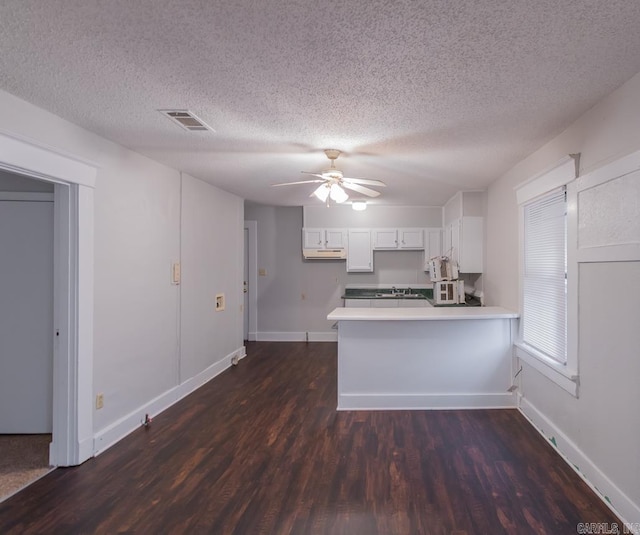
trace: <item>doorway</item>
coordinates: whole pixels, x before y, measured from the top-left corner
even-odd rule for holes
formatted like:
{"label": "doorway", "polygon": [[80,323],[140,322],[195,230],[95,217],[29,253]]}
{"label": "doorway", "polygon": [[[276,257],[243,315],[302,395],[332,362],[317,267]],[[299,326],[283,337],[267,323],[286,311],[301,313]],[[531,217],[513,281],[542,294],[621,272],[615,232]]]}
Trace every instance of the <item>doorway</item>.
{"label": "doorway", "polygon": [[93,456],[92,389],[93,337],[93,192],[98,166],[20,136],[2,132],[0,136],[0,170],[53,184],[53,226],[54,242],[53,281],[53,373],[52,440],[49,450],[49,461],[52,466],[70,466],[79,464]]}
{"label": "doorway", "polygon": [[244,221],[244,270],[243,281],[244,302],[243,307],[244,329],[244,340],[249,341],[255,341],[257,338],[257,288],[258,271],[257,264],[257,221]]}

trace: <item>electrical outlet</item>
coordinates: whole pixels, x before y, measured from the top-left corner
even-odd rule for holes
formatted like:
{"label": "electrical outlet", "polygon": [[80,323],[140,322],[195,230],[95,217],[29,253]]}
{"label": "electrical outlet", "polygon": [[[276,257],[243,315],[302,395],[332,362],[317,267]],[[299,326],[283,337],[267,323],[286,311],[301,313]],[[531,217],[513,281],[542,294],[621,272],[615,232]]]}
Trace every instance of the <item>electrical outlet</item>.
{"label": "electrical outlet", "polygon": [[104,395],[103,393],[99,393],[96,397],[96,409],[102,409],[104,406]]}

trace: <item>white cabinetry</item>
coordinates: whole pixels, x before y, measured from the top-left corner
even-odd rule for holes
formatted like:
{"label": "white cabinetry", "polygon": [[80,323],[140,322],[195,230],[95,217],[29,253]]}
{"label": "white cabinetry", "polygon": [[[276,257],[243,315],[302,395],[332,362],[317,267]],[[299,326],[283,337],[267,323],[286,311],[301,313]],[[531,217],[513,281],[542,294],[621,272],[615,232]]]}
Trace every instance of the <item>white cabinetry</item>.
{"label": "white cabinetry", "polygon": [[401,299],[384,298],[380,299],[370,299],[370,307],[373,308],[425,308],[433,306],[426,300],[422,299]]}
{"label": "white cabinetry", "polygon": [[386,228],[384,229],[373,229],[373,248],[377,250],[412,249],[419,250],[424,249],[424,233],[422,228]]}
{"label": "white cabinetry", "polygon": [[459,273],[482,273],[483,269],[484,211],[485,199],[484,192],[467,191],[457,193],[445,204],[443,214],[444,221],[443,254],[451,257],[459,266]]}
{"label": "white cabinetry", "polygon": [[[465,216],[460,219],[454,220],[448,227],[446,231],[449,236],[451,254],[452,260],[458,263],[460,273],[483,273],[483,255],[484,217]],[[448,250],[445,244],[445,255]]]}
{"label": "white cabinetry", "polygon": [[431,258],[443,255],[442,244],[442,229],[438,228],[429,228],[424,230],[424,256],[423,267],[424,271],[429,271],[429,262]]}
{"label": "white cabinetry", "polygon": [[373,245],[373,249],[398,249],[398,236],[397,229],[372,229]]}
{"label": "white cabinetry", "polygon": [[356,308],[370,308],[371,306],[371,300],[369,299],[345,299],[345,307]]}
{"label": "white cabinetry", "polygon": [[348,229],[347,269],[348,272],[373,272],[373,254],[371,244],[371,233],[370,229]]}
{"label": "white cabinetry", "polygon": [[303,228],[303,249],[344,249],[346,246],[346,233],[345,229],[339,228],[324,229],[320,228]]}
{"label": "white cabinetry", "polygon": [[402,228],[398,229],[399,239],[399,248],[404,249],[415,249],[419,250],[424,248],[424,232],[422,228]]}

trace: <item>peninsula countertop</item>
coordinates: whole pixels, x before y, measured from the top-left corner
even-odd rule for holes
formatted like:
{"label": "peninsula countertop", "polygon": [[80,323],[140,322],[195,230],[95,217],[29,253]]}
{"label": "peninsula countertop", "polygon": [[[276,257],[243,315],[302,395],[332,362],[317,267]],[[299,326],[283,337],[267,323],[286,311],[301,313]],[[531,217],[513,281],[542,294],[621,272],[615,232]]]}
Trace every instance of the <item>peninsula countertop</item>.
{"label": "peninsula countertop", "polygon": [[331,321],[425,321],[454,320],[511,319],[518,318],[519,314],[503,307],[489,306],[487,307],[459,307],[449,308],[445,307],[421,308],[335,308],[326,318]]}

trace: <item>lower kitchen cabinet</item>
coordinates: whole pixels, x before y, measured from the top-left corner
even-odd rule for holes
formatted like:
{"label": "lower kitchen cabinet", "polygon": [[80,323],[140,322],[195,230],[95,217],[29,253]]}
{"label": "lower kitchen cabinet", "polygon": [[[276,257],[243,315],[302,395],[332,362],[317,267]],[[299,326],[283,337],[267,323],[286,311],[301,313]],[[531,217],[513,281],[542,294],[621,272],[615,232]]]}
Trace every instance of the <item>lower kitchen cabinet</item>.
{"label": "lower kitchen cabinet", "polygon": [[370,308],[371,306],[371,300],[369,299],[345,299],[345,307],[356,308]]}
{"label": "lower kitchen cabinet", "polygon": [[371,308],[397,308],[399,300],[397,299],[384,298],[380,299],[371,299]]}

